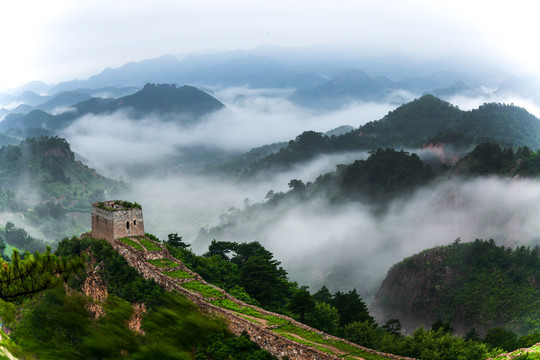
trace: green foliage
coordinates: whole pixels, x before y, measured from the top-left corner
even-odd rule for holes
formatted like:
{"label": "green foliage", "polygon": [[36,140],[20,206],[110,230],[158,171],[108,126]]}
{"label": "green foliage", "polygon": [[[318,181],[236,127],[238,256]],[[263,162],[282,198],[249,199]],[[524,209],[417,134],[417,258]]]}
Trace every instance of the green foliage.
{"label": "green foliage", "polygon": [[387,337],[383,329],[378,327],[377,325],[372,322],[365,320],[367,321],[357,321],[350,323],[345,326],[343,330],[344,338],[350,341],[363,346],[370,348],[379,348],[380,343],[382,338]]}
{"label": "green foliage", "polygon": [[538,177],[540,174],[540,160],[539,153],[531,151],[528,147],[519,147],[515,151],[511,148],[503,148],[497,144],[489,143],[483,143],[475,147],[473,151],[462,159],[457,165],[457,173],[465,175],[480,176],[490,175],[511,176],[519,175],[529,177]]}
{"label": "green foliage", "polygon": [[118,240],[128,245],[129,245],[135,249],[140,251],[144,251],[143,247],[137,242],[129,238],[120,238]]}
{"label": "green foliage", "polygon": [[212,298],[219,297],[223,296],[223,293],[217,289],[209,285],[196,281],[192,281],[185,283],[181,284],[181,286],[189,290],[191,290],[197,292],[206,298]]}
{"label": "green foliage", "polygon": [[411,336],[406,339],[406,349],[407,356],[411,356],[417,358],[425,360],[482,360],[496,355],[501,352],[500,349],[490,349],[487,345],[476,342],[466,340],[443,331],[443,329],[436,331],[427,331],[422,328],[418,328]]}
{"label": "green foliage", "polygon": [[[116,182],[102,177],[81,163],[74,160],[74,154],[66,140],[58,137],[41,137],[37,138],[28,138],[16,146],[11,145],[0,148],[0,187],[5,191],[16,191],[23,183],[38,192],[38,197],[19,198],[18,201],[24,203],[28,200],[36,200],[43,201],[53,198],[63,198],[62,205],[64,209],[74,207],[68,203],[85,200],[85,207],[84,211],[88,212],[92,194],[96,191],[112,190],[117,184]],[[39,207],[38,211],[44,212]]]}
{"label": "green foliage", "polygon": [[436,332],[439,331],[443,332],[444,333],[452,334],[454,331],[454,330],[450,325],[449,321],[443,321],[439,319],[432,325],[432,326],[431,330]]}
{"label": "green foliage", "polygon": [[126,325],[132,314],[132,309],[131,304],[123,300],[113,296],[109,296],[104,306],[105,316],[100,317],[88,330],[88,334],[83,337],[81,347],[87,353],[90,358],[100,359],[109,358],[123,358],[122,353],[132,353],[136,350],[140,337],[136,336],[132,330],[128,329]]}
{"label": "green foliage", "polygon": [[218,242],[214,240],[209,247],[209,251],[202,256],[197,256],[187,248],[167,246],[172,255],[181,260],[193,271],[199,274],[207,281],[225,289],[233,289],[238,286],[263,306],[277,309],[284,305],[287,300],[288,294],[292,284],[287,281],[286,271],[280,266],[280,262],[273,258],[273,254],[267,250],[258,242],[245,243],[227,242]]}
{"label": "green foliage", "polygon": [[138,236],[137,239],[139,242],[139,243],[143,245],[147,251],[161,251],[162,249],[161,247],[141,236]]}
{"label": "green foliage", "polygon": [[[453,323],[471,324],[481,331],[485,331],[495,326],[502,326],[520,335],[524,335],[540,331],[539,324],[536,320],[540,315],[540,260],[538,248],[530,248],[523,246],[513,249],[497,246],[493,240],[486,241],[478,239],[472,242],[466,243],[455,242],[451,245],[427,250],[396,265],[394,274],[403,273],[424,277],[425,281],[417,289],[426,295],[415,304],[415,315],[437,319],[452,319]],[[383,305],[400,310],[400,303],[406,294],[396,294]],[[435,257],[441,260],[427,265],[426,260]],[[435,292],[434,286],[427,288],[426,284],[441,285]],[[413,310],[403,309],[408,312]]]}
{"label": "green foliage", "polygon": [[536,353],[526,353],[519,355],[512,358],[512,359],[517,360],[540,360],[540,354]]}
{"label": "green foliage", "polygon": [[[154,280],[147,280],[141,277],[133,267],[129,266],[125,259],[116,252],[109,243],[104,240],[96,240],[92,238],[84,238],[80,239],[73,237],[70,239],[64,238],[58,245],[56,253],[62,256],[67,256],[75,257],[82,256],[85,251],[90,251],[94,260],[102,265],[99,266],[99,274],[107,282],[107,290],[110,295],[116,296],[131,303],[144,303],[150,308],[158,305],[164,291]],[[86,274],[80,274],[83,278]]]}
{"label": "green foliage", "polygon": [[283,318],[271,315],[264,315],[252,308],[247,306],[241,306],[234,302],[228,299],[224,298],[220,298],[210,302],[214,305],[246,315],[268,321],[269,325],[280,325],[288,323],[288,320],[283,319]]}
{"label": "green foliage", "polygon": [[326,286],[327,285],[323,285],[320,290],[316,292],[313,296],[314,300],[318,302],[329,303],[331,303],[332,299],[332,295]]}
{"label": "green foliage", "polygon": [[369,197],[373,200],[380,200],[395,195],[405,193],[427,183],[434,178],[435,174],[429,167],[422,162],[416,154],[411,154],[402,150],[398,151],[389,148],[383,149],[380,148],[370,152],[370,157],[366,160],[358,160],[343,170],[341,177],[341,183],[344,193],[354,195],[361,195],[365,197]]}
{"label": "green foliage", "polygon": [[507,330],[501,327],[496,327],[488,330],[483,341],[493,347],[501,348],[506,351],[510,351],[515,350],[518,346],[518,340],[516,334],[509,330]]}
{"label": "green foliage", "polygon": [[157,308],[144,319],[143,328],[146,334],[132,359],[148,359],[152,358],[167,359],[191,359],[193,349],[199,349],[203,351],[214,344],[219,345],[220,341],[226,341],[230,336],[226,330],[225,324],[220,321],[204,316],[196,310],[195,305],[187,300],[166,292],[162,300],[163,305]]}
{"label": "green foliage", "polygon": [[334,294],[331,304],[337,309],[340,319],[340,325],[343,326],[356,321],[367,321],[374,324],[374,319],[369,313],[367,306],[355,289],[346,293],[344,293],[339,291]]}
{"label": "green foliage", "polygon": [[196,360],[212,359],[217,360],[269,360],[273,359],[270,353],[257,347],[249,338],[249,336],[244,332],[240,337],[227,337],[222,334],[217,334],[211,337],[210,345],[204,348],[199,348],[197,351]]}
{"label": "green foliage", "polygon": [[399,319],[389,319],[381,328],[390,334],[395,335],[400,335],[401,329],[401,324]]}
{"label": "green foliage", "polygon": [[333,306],[328,303],[322,302],[316,302],[313,311],[306,313],[306,324],[311,326],[324,332],[331,334],[337,334],[340,325],[339,322],[339,314],[337,309]]}
{"label": "green foliage", "polygon": [[175,248],[181,247],[182,248],[186,248],[190,247],[190,245],[182,241],[182,236],[178,236],[178,234],[176,233],[170,233],[172,234],[168,234],[168,241],[165,243],[168,245]]}
{"label": "green foliage", "polygon": [[289,308],[293,313],[298,314],[302,323],[306,322],[305,321],[305,314],[312,312],[315,308],[315,302],[306,287],[302,287],[298,289],[292,297],[289,303]]}
{"label": "green foliage", "polygon": [[[54,137],[41,137],[37,138],[27,138],[18,145],[3,146],[0,150],[0,209],[18,212],[22,212],[29,225],[35,227],[46,237],[50,239],[56,239],[79,232],[87,231],[86,224],[80,222],[76,216],[71,216],[70,212],[89,212],[91,202],[103,198],[105,191],[109,193],[114,192],[121,183],[105,178],[75,159],[69,145],[65,139]],[[44,251],[44,249],[28,249],[32,251]]]}
{"label": "green foliage", "polygon": [[[66,238],[59,243],[57,253],[66,256],[76,256],[88,251],[92,262],[99,263],[98,272],[108,284],[109,298],[105,307],[106,315],[93,323],[87,318],[79,322],[83,328],[80,332],[73,333],[73,347],[67,346],[65,351],[76,351],[73,358],[102,359],[114,359],[118,358],[139,359],[159,358],[168,359],[202,359],[206,356],[218,356],[222,348],[226,353],[231,346],[237,346],[248,359],[266,359],[258,348],[246,338],[240,339],[237,343],[221,321],[203,316],[191,302],[177,295],[165,292],[154,282],[145,280],[118,255],[106,241],[89,238]],[[126,327],[126,320],[132,312],[130,302],[145,303],[149,311],[143,319],[144,336],[135,334]],[[206,294],[222,296],[220,292],[209,286],[192,281],[193,288]],[[47,351],[46,337],[36,339],[33,335],[29,335],[29,341],[37,342],[35,348],[43,353]],[[47,322],[43,332],[47,332],[49,327],[54,327],[62,332],[69,326],[61,317],[59,322]],[[68,320],[71,309],[64,306],[63,310]],[[68,358],[61,353],[57,353],[56,358]],[[43,312],[47,312],[50,305],[46,305]]]}
{"label": "green foliage", "polygon": [[[170,293],[163,293],[160,301],[162,305],[155,308],[143,318],[144,335],[136,334],[126,326],[127,320],[133,315],[130,303],[110,295],[104,306],[105,315],[93,322],[86,309],[88,299],[78,293],[67,294],[62,286],[46,293],[36,302],[27,304],[19,322],[13,325],[12,339],[22,348],[24,353],[42,359],[149,359],[153,358],[168,359],[204,359],[220,349],[231,351],[230,347],[238,346],[244,355],[254,359],[269,359],[268,354],[262,351],[245,336],[237,341],[227,332],[224,322],[202,315],[190,301]],[[264,353],[266,357],[259,357]]]}
{"label": "green foliage", "polygon": [[46,243],[42,240],[33,237],[28,234],[24,229],[15,227],[14,223],[7,222],[5,228],[0,230],[0,235],[5,241],[7,243],[23,250],[31,252],[39,251],[42,252],[46,250]]}
{"label": "green foliage", "polygon": [[182,279],[187,279],[192,278],[195,276],[193,275],[181,270],[175,270],[173,271],[162,271],[162,273],[173,278]]}
{"label": "green foliage", "polygon": [[524,109],[515,106],[495,103],[485,104],[472,111],[462,111],[447,102],[430,95],[425,96],[398,107],[379,120],[370,122],[343,135],[327,137],[312,131],[306,131],[277,152],[255,161],[243,173],[252,174],[263,170],[288,168],[296,163],[306,161],[320,154],[357,150],[366,150],[389,147],[398,148],[421,148],[424,144],[437,143],[449,143],[455,146],[469,146],[474,143],[480,143],[488,141],[502,145],[525,146],[537,149],[540,143],[540,126],[538,119]]}
{"label": "green foliage", "polygon": [[137,208],[138,209],[142,209],[142,206],[136,202],[132,202],[121,200],[114,200],[114,205],[118,205],[119,207],[110,206],[109,207],[107,203],[101,201],[96,203],[96,207],[109,211],[116,211],[133,209]]}
{"label": "green foliage", "polygon": [[36,252],[33,256],[28,253],[23,261],[16,249],[13,253],[11,263],[2,262],[0,265],[0,299],[5,300],[13,300],[22,296],[28,296],[42,291],[55,285],[63,280],[66,280],[69,275],[82,266],[80,259],[72,259],[60,258],[52,254],[49,246],[44,254]]}
{"label": "green foliage", "polygon": [[147,260],[147,262],[148,262],[155,266],[159,268],[176,267],[180,267],[181,265],[168,259],[157,259],[153,260]]}
{"label": "green foliage", "polygon": [[248,304],[256,306],[259,306],[260,304],[257,300],[251,297],[245,290],[245,289],[238,285],[235,285],[235,286],[227,291],[229,294],[237,299],[242,301]]}
{"label": "green foliage", "polygon": [[12,339],[28,353],[32,354],[41,359],[79,359],[84,358],[82,347],[83,339],[88,333],[90,322],[89,315],[85,307],[86,301],[85,297],[80,294],[73,294],[73,296],[67,296],[64,287],[59,287],[53,290],[46,292],[40,300],[33,308],[31,305],[18,324],[12,324],[13,330]]}

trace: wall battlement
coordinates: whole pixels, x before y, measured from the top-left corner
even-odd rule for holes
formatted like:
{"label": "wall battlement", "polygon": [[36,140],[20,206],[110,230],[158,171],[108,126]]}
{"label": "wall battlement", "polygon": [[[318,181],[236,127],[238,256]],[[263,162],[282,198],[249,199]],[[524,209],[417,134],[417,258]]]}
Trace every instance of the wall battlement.
{"label": "wall battlement", "polygon": [[112,200],[110,201],[96,202],[92,203],[92,214],[91,218],[92,230],[92,237],[99,239],[105,239],[111,243],[116,239],[133,236],[144,236],[144,225],[142,209],[140,205],[118,200]]}

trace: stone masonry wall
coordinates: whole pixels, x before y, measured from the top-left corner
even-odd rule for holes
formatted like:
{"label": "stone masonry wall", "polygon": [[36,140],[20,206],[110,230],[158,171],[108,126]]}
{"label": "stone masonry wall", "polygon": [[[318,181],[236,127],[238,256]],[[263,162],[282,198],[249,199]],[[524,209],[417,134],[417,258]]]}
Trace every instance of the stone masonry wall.
{"label": "stone masonry wall", "polygon": [[144,236],[144,225],[142,209],[138,208],[111,210],[100,209],[96,204],[92,204],[92,233],[94,238],[101,239],[105,239],[109,242],[112,243],[114,239],[133,236]]}
{"label": "stone masonry wall", "polygon": [[186,281],[196,280],[200,282],[211,286],[218,290],[228,299],[243,307],[248,306],[265,315],[270,315],[282,318],[299,327],[322,334],[325,338],[343,341],[364,351],[383,356],[390,359],[415,360],[415,359],[378,352],[321,332],[304,324],[298,322],[291,318],[264,310],[245,303],[231,296],[221,289],[207,283],[197,274],[191,271],[162,247],[163,251],[145,252],[139,251],[120,241],[112,241],[113,247],[125,258],[129,265],[133,266],[144,278],[153,279],[165,289],[169,291],[176,291],[195,303],[204,312],[213,314],[225,318],[230,330],[237,336],[246,331],[249,335],[251,340],[278,358],[287,357],[292,360],[336,360],[341,358],[291,340],[267,328],[263,325],[253,322],[229,310],[210,304],[201,295],[191,292],[183,287],[169,276],[165,275],[155,266],[147,262],[147,260],[166,258],[180,265],[180,269],[194,276],[194,279],[186,279]]}

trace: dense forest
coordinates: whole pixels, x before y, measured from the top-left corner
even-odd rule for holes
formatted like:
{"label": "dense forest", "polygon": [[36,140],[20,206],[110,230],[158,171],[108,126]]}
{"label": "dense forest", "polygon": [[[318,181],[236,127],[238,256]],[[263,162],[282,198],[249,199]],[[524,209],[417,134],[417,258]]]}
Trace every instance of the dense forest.
{"label": "dense forest", "polygon": [[[489,328],[504,327],[506,331],[522,335],[533,334],[540,334],[540,327],[538,323],[540,307],[540,259],[538,246],[533,248],[522,246],[513,249],[502,246],[497,246],[493,240],[486,241],[477,239],[469,243],[461,243],[458,238],[453,244],[424,251],[397,264],[390,270],[379,291],[372,305],[372,310],[378,313],[379,317],[395,317],[401,319],[404,327],[410,330],[422,322],[440,319],[450,322],[460,334],[464,335],[473,327],[484,334]],[[416,279],[408,283],[406,279]]]}

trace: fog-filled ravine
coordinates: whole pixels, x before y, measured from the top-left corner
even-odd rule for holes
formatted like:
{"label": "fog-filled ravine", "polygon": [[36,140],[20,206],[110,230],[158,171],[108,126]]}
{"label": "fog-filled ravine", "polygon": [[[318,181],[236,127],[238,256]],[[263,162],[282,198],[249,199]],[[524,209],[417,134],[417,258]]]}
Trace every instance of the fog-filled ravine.
{"label": "fog-filled ravine", "polygon": [[[275,143],[286,143],[306,130],[326,132],[342,125],[349,125],[356,128],[370,121],[381,119],[398,105],[382,103],[354,103],[338,110],[312,110],[296,106],[287,100],[288,91],[233,88],[220,90],[213,93],[226,107],[201,119],[195,124],[183,125],[156,114],[133,120],[123,111],[102,115],[83,115],[58,134],[68,139],[74,152],[99,173],[126,183],[117,193],[143,205],[147,231],[165,239],[169,233],[178,233],[199,253],[204,252],[211,240],[246,242],[258,241],[275,254],[294,280],[310,286],[314,291],[324,285],[333,291],[356,288],[365,299],[371,300],[389,268],[395,263],[426,248],[452,243],[457,237],[469,242],[477,238],[495,239],[498,244],[514,247],[521,244],[531,246],[538,244],[539,230],[536,215],[539,209],[540,182],[533,179],[515,180],[490,176],[468,178],[444,177],[390,201],[383,211],[375,211],[372,205],[361,201],[335,202],[319,197],[285,204],[236,217],[238,213],[268,201],[268,192],[288,192],[292,178],[311,183],[320,175],[335,171],[337,164],[348,164],[368,157],[367,149],[319,155],[281,170],[246,176],[212,170],[214,165],[228,161],[253,148]],[[437,150],[411,148],[405,150],[417,153],[428,162],[437,157]],[[471,151],[470,146],[455,153],[455,159]]]}
{"label": "fog-filled ravine", "polygon": [[[78,159],[98,173],[120,182],[113,187],[104,187],[101,196],[107,198],[120,196],[143,204],[147,231],[165,239],[169,233],[178,233],[196,252],[203,253],[212,240],[244,242],[258,241],[275,254],[294,280],[307,285],[314,291],[324,285],[333,291],[356,288],[365,299],[371,300],[391,266],[402,259],[430,247],[448,244],[459,238],[466,242],[477,238],[494,239],[498,244],[514,247],[518,245],[535,246],[539,242],[537,219],[540,183],[533,178],[513,179],[509,177],[442,175],[428,183],[386,200],[382,210],[371,202],[355,199],[348,201],[319,196],[284,201],[273,207],[264,205],[276,194],[285,193],[293,188],[291,180],[308,183],[343,166],[368,157],[372,141],[386,141],[381,144],[417,154],[435,170],[453,165],[479,143],[497,138],[481,139],[482,131],[470,130],[477,138],[458,144],[445,144],[439,140],[412,141],[412,134],[424,131],[411,125],[406,128],[411,135],[396,134],[383,140],[380,132],[370,133],[370,123],[395,123],[411,121],[406,116],[421,117],[427,121],[439,117],[473,116],[480,121],[483,116],[457,109],[457,105],[465,106],[463,110],[477,109],[485,99],[496,100],[496,95],[461,93],[456,104],[447,103],[432,97],[422,97],[418,94],[402,91],[401,103],[389,102],[395,95],[375,101],[349,101],[338,107],[322,108],[296,105],[291,99],[294,89],[286,88],[276,89],[244,87],[191,89],[166,85],[148,85],[105,102],[84,101],[53,117],[33,114],[48,127],[49,134],[65,138]],[[327,141],[340,144],[346,136],[367,139],[367,145],[318,150],[307,143],[308,154],[282,166],[265,165],[264,158],[285,148],[306,131],[321,135],[328,132]],[[221,103],[222,108],[195,114],[183,112],[183,90],[189,91],[192,103],[209,95]],[[480,111],[505,111],[511,116],[522,116],[533,122],[538,120],[524,110],[513,105],[492,110],[488,106]],[[518,131],[511,140],[534,147],[534,130],[520,132],[518,125],[507,125]],[[41,233],[21,217],[6,212],[5,219],[25,228],[39,237]],[[22,131],[32,131],[28,126],[32,113],[20,118],[5,116]],[[23,193],[26,200],[33,191],[23,181],[15,192],[15,200]],[[83,227],[89,227],[89,215],[84,212],[72,216]],[[457,121],[456,132],[469,123]],[[135,109],[124,104],[139,100]],[[437,137],[435,130],[425,133]],[[365,125],[359,132],[349,132]]]}

